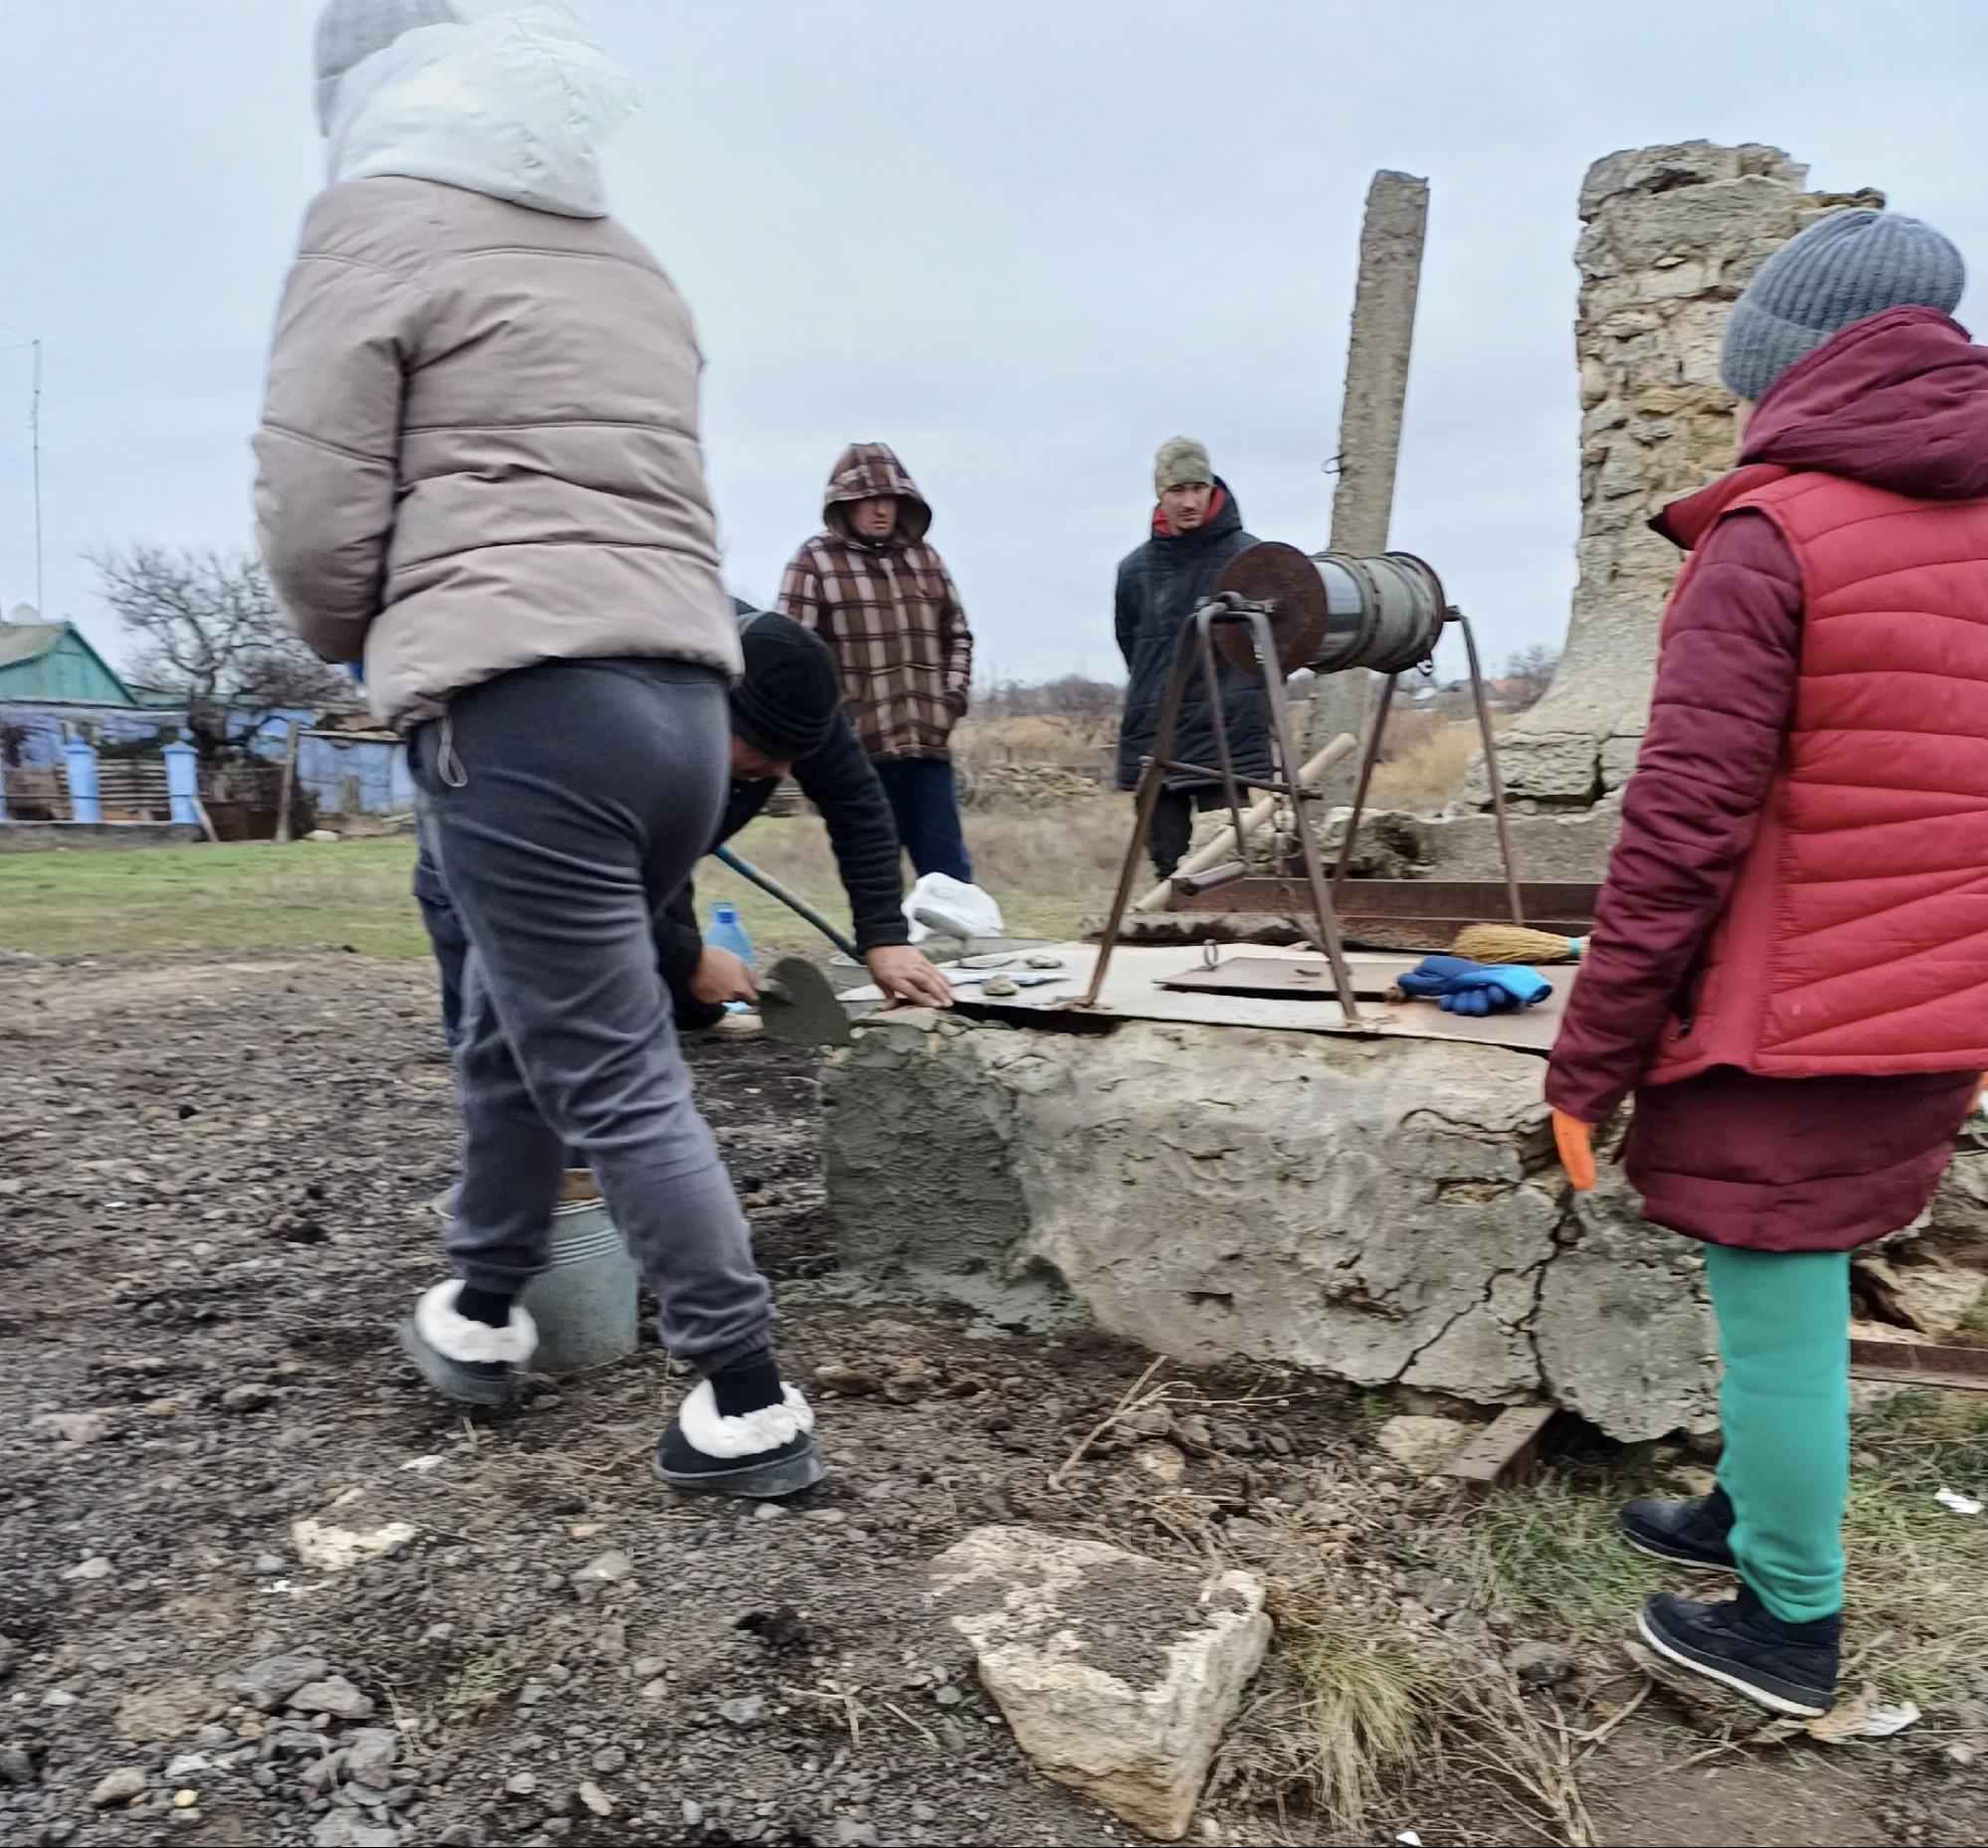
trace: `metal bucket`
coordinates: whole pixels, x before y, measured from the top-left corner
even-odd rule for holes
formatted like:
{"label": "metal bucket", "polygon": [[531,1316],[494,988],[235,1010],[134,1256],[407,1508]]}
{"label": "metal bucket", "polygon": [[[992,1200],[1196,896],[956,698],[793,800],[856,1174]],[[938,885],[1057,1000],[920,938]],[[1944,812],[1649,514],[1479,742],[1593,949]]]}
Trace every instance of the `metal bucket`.
{"label": "metal bucket", "polygon": [[[537,1323],[538,1341],[531,1371],[552,1374],[576,1373],[602,1367],[633,1355],[638,1344],[640,1272],[599,1198],[563,1202],[553,1212],[548,1268],[527,1285],[518,1299]],[[453,1220],[454,1189],[432,1203],[447,1228]]]}

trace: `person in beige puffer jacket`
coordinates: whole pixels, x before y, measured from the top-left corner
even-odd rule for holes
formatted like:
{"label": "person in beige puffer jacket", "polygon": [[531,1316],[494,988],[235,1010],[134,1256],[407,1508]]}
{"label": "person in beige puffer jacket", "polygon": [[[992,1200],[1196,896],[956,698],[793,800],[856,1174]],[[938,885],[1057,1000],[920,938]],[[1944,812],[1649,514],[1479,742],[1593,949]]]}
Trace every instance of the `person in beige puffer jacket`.
{"label": "person in beige puffer jacket", "polygon": [[646,249],[607,216],[594,140],[635,105],[632,86],[560,0],[328,0],[317,27],[318,105],[332,183],[311,206],[277,319],[258,454],[258,531],[276,595],[298,635],[329,659],[362,663],[375,711],[405,734],[425,834],[471,947],[457,1076],[464,1127],[462,1182],[446,1240],[458,1277],[425,1292],[401,1330],[404,1346],[433,1386],[466,1403],[498,1403],[537,1344],[521,1290],[546,1267],[567,1147],[581,1152],[657,1293],[663,1344],[703,1374],[656,1446],[655,1470],[673,1486],[755,1496],[792,1494],[820,1476],[808,1404],[780,1377],[771,1352],[771,1298],[713,1137],[694,1106],[657,962],[656,922],[715,833],[729,782],[728,684],[741,667],[737,627],[724,591],[698,434],[699,354],[687,308]]}

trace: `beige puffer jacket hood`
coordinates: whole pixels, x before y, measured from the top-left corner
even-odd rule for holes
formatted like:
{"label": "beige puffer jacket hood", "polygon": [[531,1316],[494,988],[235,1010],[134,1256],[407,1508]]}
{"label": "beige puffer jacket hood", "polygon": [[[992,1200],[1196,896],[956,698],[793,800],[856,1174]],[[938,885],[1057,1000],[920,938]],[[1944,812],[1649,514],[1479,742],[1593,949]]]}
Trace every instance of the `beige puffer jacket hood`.
{"label": "beige puffer jacket hood", "polygon": [[736,675],[740,644],[724,588],[698,434],[700,356],[688,310],[649,253],[604,212],[590,133],[633,99],[563,7],[486,4],[472,23],[412,30],[344,75],[328,104],[329,147],[339,179],[311,205],[277,320],[258,452],[257,530],[278,599],[297,633],[326,659],[365,661],[368,689],[380,718],[403,727],[442,710],[452,693],[539,660],[620,656],[678,658]]}

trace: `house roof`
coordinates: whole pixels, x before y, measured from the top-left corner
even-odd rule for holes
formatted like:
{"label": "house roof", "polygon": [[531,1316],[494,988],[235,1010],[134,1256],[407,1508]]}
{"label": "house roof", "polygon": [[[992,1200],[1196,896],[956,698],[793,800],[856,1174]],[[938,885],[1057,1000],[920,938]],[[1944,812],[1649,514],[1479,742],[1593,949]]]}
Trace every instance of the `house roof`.
{"label": "house roof", "polygon": [[137,703],[124,679],[73,622],[9,621],[0,622],[0,669],[36,662],[51,654],[70,638],[123,695],[126,703]]}
{"label": "house roof", "polygon": [[69,625],[40,623],[30,624],[0,623],[0,668],[38,659],[54,650],[69,631]]}

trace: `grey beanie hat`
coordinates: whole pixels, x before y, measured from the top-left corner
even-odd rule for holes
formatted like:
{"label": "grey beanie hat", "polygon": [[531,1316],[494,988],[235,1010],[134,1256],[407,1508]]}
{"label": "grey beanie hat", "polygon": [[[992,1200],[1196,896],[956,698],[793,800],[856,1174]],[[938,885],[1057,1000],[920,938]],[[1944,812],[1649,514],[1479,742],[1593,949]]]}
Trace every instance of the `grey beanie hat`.
{"label": "grey beanie hat", "polygon": [[1853,209],[1827,215],[1780,248],[1761,267],[1732,308],[1723,340],[1719,370],[1725,384],[1738,398],[1757,403],[1783,373],[1807,354],[1857,322],[1895,307],[1918,305],[1952,313],[1962,296],[1966,273],[1960,253],[1944,236],[1915,218],[1869,209]]}
{"label": "grey beanie hat", "polygon": [[327,0],[317,20],[314,48],[317,109],[320,128],[327,124],[338,82],[350,70],[409,31],[437,24],[462,24],[462,16],[451,0]]}
{"label": "grey beanie hat", "polygon": [[1156,493],[1164,493],[1168,488],[1191,484],[1212,484],[1214,477],[1208,454],[1203,445],[1188,438],[1175,438],[1162,445],[1156,457],[1155,471]]}

